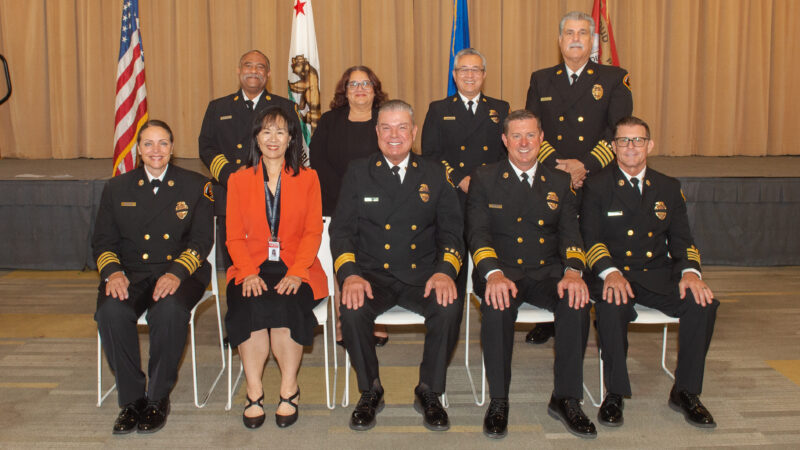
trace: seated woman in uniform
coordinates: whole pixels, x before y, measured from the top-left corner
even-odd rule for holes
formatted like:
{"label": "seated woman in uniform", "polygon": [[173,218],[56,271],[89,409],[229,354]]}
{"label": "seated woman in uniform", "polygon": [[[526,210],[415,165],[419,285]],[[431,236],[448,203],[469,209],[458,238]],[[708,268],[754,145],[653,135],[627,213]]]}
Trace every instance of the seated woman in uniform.
{"label": "seated woman in uniform", "polygon": [[270,349],[281,370],[280,395],[275,417],[278,427],[291,426],[298,418],[298,400],[300,393],[297,377],[304,345],[312,345],[313,328],[318,324],[312,310],[317,300],[327,296],[327,280],[317,256],[323,229],[320,186],[316,172],[302,166],[302,135],[298,124],[276,106],[257,113],[254,119],[249,157],[246,166],[231,176],[228,183],[227,212],[227,244],[233,263],[228,272],[226,325],[231,345],[238,346],[247,382],[247,404],[243,413],[243,422],[247,428],[259,428],[264,422],[262,374]]}

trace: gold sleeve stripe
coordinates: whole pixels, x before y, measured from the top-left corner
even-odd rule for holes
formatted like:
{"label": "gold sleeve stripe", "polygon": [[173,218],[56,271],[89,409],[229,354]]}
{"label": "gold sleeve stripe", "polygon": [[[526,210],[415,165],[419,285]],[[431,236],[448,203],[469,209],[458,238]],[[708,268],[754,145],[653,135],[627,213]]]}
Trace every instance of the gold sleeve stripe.
{"label": "gold sleeve stripe", "polygon": [[356,261],[354,253],[348,253],[350,252],[341,254],[335,261],[334,264],[334,272],[338,272],[339,268],[346,263],[350,262],[355,263]]}
{"label": "gold sleeve stripe", "polygon": [[537,159],[539,162],[543,162],[551,155],[556,151],[547,141],[543,141],[541,145],[539,153]]}
{"label": "gold sleeve stripe", "polygon": [[592,268],[598,261],[604,257],[611,257],[610,253],[604,243],[598,243],[593,245],[590,249],[586,254],[586,262],[588,262],[589,267]]}
{"label": "gold sleeve stripe", "polygon": [[222,168],[230,162],[227,159],[224,154],[219,154],[215,157],[214,157],[209,168],[211,173],[213,177],[219,181],[219,175]]}
{"label": "gold sleeve stripe", "polygon": [[101,254],[97,259],[97,268],[98,272],[102,272],[102,271],[108,264],[113,263],[121,264],[120,260],[114,252],[106,251]]}
{"label": "gold sleeve stripe", "polygon": [[194,273],[200,266],[201,263],[198,257],[194,255],[191,250],[187,249],[174,261],[184,266],[188,271],[190,275]]}
{"label": "gold sleeve stripe", "polygon": [[591,152],[592,155],[600,162],[602,167],[607,166],[614,158],[613,152],[605,140],[600,140]]}
{"label": "gold sleeve stripe", "polygon": [[490,247],[483,247],[476,250],[473,254],[473,262],[476,267],[482,260],[488,258],[493,258],[497,259],[497,255],[495,250]]}
{"label": "gold sleeve stripe", "polygon": [[581,261],[585,266],[586,262],[586,258],[584,253],[582,249],[577,247],[571,247],[566,250],[566,258],[568,259],[575,258]]}
{"label": "gold sleeve stripe", "polygon": [[695,261],[699,264],[701,264],[701,260],[699,251],[696,247],[692,246],[692,247],[687,248],[687,259],[694,261]]}
{"label": "gold sleeve stripe", "polygon": [[446,262],[450,263],[455,269],[457,274],[460,271],[461,263],[458,258],[458,257],[451,253],[445,253],[443,259]]}

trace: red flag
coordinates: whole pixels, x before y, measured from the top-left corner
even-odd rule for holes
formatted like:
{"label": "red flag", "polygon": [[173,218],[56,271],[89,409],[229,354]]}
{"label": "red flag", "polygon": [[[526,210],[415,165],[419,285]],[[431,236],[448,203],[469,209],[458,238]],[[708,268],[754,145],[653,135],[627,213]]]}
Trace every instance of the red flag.
{"label": "red flag", "polygon": [[608,11],[607,0],[594,0],[592,15],[595,23],[595,33],[593,37],[593,43],[591,59],[599,64],[619,66],[619,61],[617,53],[611,24]]}
{"label": "red flag", "polygon": [[143,52],[141,42],[138,13],[138,0],[123,0],[121,27],[120,48],[117,73],[115,108],[115,122],[113,168],[113,177],[134,169],[136,161],[136,138],[141,126],[148,120]]}

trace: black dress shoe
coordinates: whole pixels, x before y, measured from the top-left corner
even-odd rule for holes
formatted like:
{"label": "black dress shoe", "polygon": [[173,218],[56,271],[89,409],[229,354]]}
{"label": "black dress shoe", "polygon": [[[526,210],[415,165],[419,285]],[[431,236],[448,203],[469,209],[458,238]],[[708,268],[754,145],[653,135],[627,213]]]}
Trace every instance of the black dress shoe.
{"label": "black dress shoe", "polygon": [[377,347],[381,347],[385,346],[388,342],[389,338],[388,335],[384,337],[374,336],[375,340],[375,346]]}
{"label": "black dress shoe", "polygon": [[158,401],[149,401],[141,414],[140,420],[138,424],[138,433],[153,433],[158,431],[164,427],[168,415],[170,411],[170,401],[168,396]]}
{"label": "black dress shoe", "polygon": [[492,399],[486,412],[483,425],[483,432],[487,437],[495,439],[503,439],[507,434],[508,417],[509,409],[509,404],[507,399]]}
{"label": "black dress shoe", "polygon": [[699,399],[698,395],[688,393],[686,390],[679,390],[673,385],[669,399],[669,406],[674,410],[682,413],[688,423],[694,426],[704,428],[715,428],[716,424],[712,416]]}
{"label": "black dress shoe", "polygon": [[624,404],[622,396],[617,394],[608,393],[599,410],[597,416],[599,423],[606,426],[615,427],[621,426],[624,422],[623,413]]}
{"label": "black dress shoe", "polygon": [[561,421],[570,433],[581,438],[596,438],[597,434],[595,426],[582,411],[579,400],[572,398],[557,399],[552,395],[548,407],[548,412],[550,416]]}
{"label": "black dress shoe", "polygon": [[256,429],[263,425],[265,421],[265,413],[258,416],[250,417],[244,415],[244,411],[253,406],[257,406],[263,409],[263,405],[264,395],[262,390],[261,396],[256,400],[251,400],[246,394],[246,399],[248,403],[245,407],[243,413],[243,423],[245,427],[252,429]]}
{"label": "black dress shoe", "polygon": [[449,429],[449,418],[440,401],[439,395],[427,389],[422,389],[419,385],[414,390],[415,395],[414,408],[417,412],[423,415],[423,423],[426,428],[432,431],[445,431]]}
{"label": "black dress shoe", "polygon": [[539,323],[527,334],[525,339],[526,343],[535,344],[542,344],[546,343],[549,339],[555,335],[554,324],[552,323]]}
{"label": "black dress shoe", "polygon": [[298,411],[298,404],[292,401],[300,396],[300,391],[299,386],[296,393],[287,399],[282,397],[279,394],[279,407],[281,403],[287,403],[293,407],[294,407],[295,411],[292,415],[280,415],[276,413],[275,416],[277,426],[281,428],[285,428],[290,426],[296,422],[299,416]]}
{"label": "black dress shoe", "polygon": [[384,406],[383,393],[383,389],[378,390],[371,390],[362,392],[361,396],[351,416],[349,427],[353,430],[358,431],[365,431],[374,427],[376,423],[376,415],[383,410]]}
{"label": "black dress shoe", "polygon": [[137,427],[141,412],[147,404],[146,398],[141,398],[133,402],[129,403],[123,407],[115,421],[113,428],[113,434],[127,434],[133,432]]}

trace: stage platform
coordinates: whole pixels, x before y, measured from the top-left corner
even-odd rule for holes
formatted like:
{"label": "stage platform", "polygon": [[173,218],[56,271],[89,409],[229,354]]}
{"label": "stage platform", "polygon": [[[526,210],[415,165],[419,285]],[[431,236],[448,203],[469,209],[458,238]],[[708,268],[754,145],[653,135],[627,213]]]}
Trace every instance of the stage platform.
{"label": "stage platform", "polygon": [[[695,239],[705,264],[748,266],[800,265],[800,233],[793,229],[800,221],[800,157],[656,157],[649,159],[651,167],[681,180]],[[0,236],[0,269],[77,270],[94,267],[90,247],[90,237],[103,185],[110,176],[112,163],[109,159],[39,160],[0,159]],[[175,164],[210,176],[199,159],[177,159]]]}

